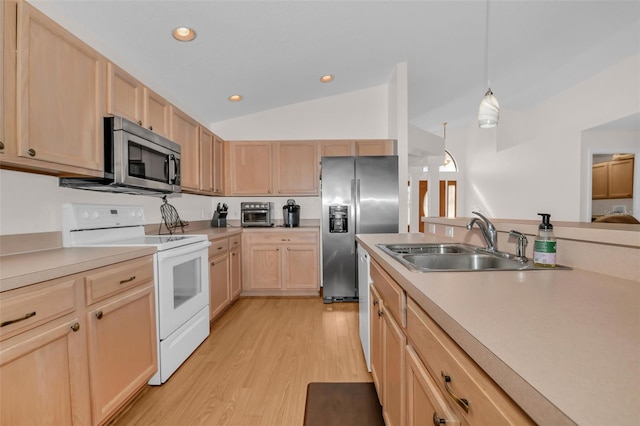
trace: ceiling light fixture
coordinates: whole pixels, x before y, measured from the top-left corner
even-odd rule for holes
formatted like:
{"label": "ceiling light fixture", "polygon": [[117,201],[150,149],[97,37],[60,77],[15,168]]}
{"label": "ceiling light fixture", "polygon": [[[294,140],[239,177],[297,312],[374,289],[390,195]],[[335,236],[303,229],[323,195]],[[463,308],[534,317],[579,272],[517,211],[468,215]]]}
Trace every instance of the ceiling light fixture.
{"label": "ceiling light fixture", "polygon": [[334,77],[333,75],[327,74],[328,75],[323,75],[320,79],[321,82],[324,83],[328,83],[332,81],[333,81]]}
{"label": "ceiling light fixture", "polygon": [[173,36],[176,40],[184,42],[188,42],[194,40],[196,36],[196,34],[194,30],[190,28],[186,27],[179,27],[174,30],[172,34],[173,34]]}
{"label": "ceiling light fixture", "polygon": [[243,98],[243,96],[238,94],[236,94],[228,97],[228,100],[231,102],[240,102]]}
{"label": "ceiling light fixture", "polygon": [[485,44],[485,77],[487,81],[488,88],[479,106],[478,119],[478,124],[480,128],[491,128],[496,126],[499,118],[500,109],[498,101],[491,89],[491,85],[489,75],[489,0],[487,0],[486,13]]}

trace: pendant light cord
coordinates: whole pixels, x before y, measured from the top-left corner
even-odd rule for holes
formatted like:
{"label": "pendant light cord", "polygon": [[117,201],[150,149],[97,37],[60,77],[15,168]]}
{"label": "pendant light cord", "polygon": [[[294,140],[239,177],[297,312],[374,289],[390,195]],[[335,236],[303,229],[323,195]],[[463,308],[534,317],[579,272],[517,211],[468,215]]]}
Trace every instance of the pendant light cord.
{"label": "pendant light cord", "polygon": [[489,0],[487,0],[486,5],[486,17],[485,24],[486,22],[485,35],[485,77],[487,84],[488,89],[492,88],[489,75],[489,14],[490,16],[489,9]]}

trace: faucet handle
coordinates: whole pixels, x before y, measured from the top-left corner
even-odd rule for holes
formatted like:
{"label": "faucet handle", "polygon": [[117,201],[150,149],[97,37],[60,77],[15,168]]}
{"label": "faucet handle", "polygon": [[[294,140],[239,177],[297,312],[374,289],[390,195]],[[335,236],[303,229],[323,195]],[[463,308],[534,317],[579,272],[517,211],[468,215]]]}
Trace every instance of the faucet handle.
{"label": "faucet handle", "polygon": [[510,230],[509,235],[517,238],[516,251],[516,257],[523,261],[527,260],[526,259],[525,254],[525,248],[528,241],[526,236],[522,233],[514,230]]}

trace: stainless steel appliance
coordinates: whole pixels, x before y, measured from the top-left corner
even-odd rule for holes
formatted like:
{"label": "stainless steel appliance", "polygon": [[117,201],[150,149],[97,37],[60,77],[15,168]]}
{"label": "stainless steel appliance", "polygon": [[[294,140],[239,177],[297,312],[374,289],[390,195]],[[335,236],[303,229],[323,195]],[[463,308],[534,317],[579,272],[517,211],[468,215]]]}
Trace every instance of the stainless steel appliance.
{"label": "stainless steel appliance", "polygon": [[358,280],[359,312],[359,334],[368,371],[371,372],[370,351],[370,319],[369,288],[371,280],[370,277],[370,257],[368,253],[360,244],[357,249],[358,263]]}
{"label": "stainless steel appliance", "polygon": [[270,227],[274,225],[273,215],[274,213],[274,202],[241,202],[241,227]]}
{"label": "stainless steel appliance", "polygon": [[325,304],[335,301],[358,301],[357,263],[355,234],[363,233],[398,233],[398,163],[397,156],[364,156],[362,157],[323,157],[321,162],[322,172],[322,250],[323,272],[323,295]]}
{"label": "stainless steel appliance", "polygon": [[145,221],[143,208],[139,206],[87,204],[64,204],[63,209],[63,246],[68,247],[95,246],[155,246],[158,252],[154,255],[154,276],[156,307],[156,321],[158,345],[158,361],[159,371],[150,379],[149,384],[160,385],[169,378],[209,334],[209,279],[208,248],[211,244],[205,235],[145,235],[144,226]]}
{"label": "stainless steel appliance", "polygon": [[107,192],[115,192],[142,195],[150,195],[180,192],[180,145],[165,138],[137,124],[120,117],[105,117],[104,122],[104,176],[100,178],[60,178],[58,186]]}
{"label": "stainless steel appliance", "polygon": [[298,227],[300,220],[300,206],[296,204],[294,199],[288,199],[287,204],[283,206],[283,225],[286,227]]}

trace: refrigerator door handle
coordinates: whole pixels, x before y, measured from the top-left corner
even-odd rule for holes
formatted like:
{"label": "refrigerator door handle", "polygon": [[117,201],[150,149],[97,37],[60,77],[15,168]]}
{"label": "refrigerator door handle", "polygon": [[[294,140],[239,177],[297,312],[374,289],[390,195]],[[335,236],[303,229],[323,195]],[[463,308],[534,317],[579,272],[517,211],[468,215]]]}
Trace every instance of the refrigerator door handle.
{"label": "refrigerator door handle", "polygon": [[[357,179],[351,179],[351,194],[349,218],[350,224],[348,225],[351,230],[350,233],[353,232],[355,238],[355,234],[357,232],[357,223],[358,207],[357,202],[358,198],[359,180]],[[351,255],[355,254],[356,246],[354,238],[354,242],[350,250]]]}
{"label": "refrigerator door handle", "polygon": [[360,183],[360,179],[355,179],[355,230],[355,234],[360,233]]}

